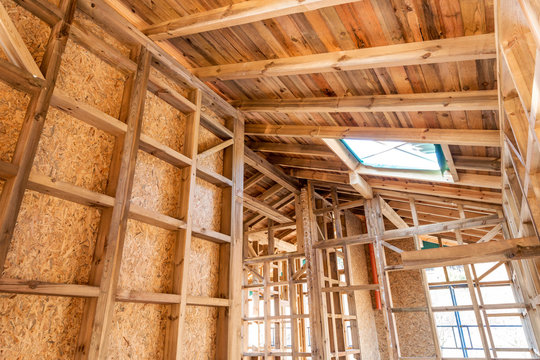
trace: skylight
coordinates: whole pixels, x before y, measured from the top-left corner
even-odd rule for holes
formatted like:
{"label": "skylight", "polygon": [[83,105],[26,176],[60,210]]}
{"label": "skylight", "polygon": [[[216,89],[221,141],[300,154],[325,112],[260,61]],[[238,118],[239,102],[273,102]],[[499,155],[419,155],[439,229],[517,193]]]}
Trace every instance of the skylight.
{"label": "skylight", "polygon": [[445,159],[439,155],[440,151],[435,144],[417,143],[412,143],[392,141],[356,140],[347,139],[342,141],[355,157],[364,165],[379,168],[409,170],[420,170],[433,171],[437,170],[443,172],[440,168],[445,166],[444,160],[442,160],[442,167],[439,159]]}

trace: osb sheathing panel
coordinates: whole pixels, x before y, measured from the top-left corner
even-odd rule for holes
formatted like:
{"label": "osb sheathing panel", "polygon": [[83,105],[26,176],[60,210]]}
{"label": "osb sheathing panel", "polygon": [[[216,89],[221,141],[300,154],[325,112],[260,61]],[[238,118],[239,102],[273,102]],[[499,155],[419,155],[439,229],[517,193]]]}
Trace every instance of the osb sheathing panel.
{"label": "osb sheathing panel", "polygon": [[[377,360],[380,358],[377,334],[376,330],[374,313],[371,296],[369,291],[356,291],[356,312],[358,319],[358,325],[360,336],[360,344],[362,351],[362,356],[367,359]],[[362,285],[370,283],[368,273],[368,265],[366,257],[365,245],[350,246],[350,254],[352,273],[352,278],[351,280],[353,285]],[[347,235],[348,236],[361,234],[362,225],[359,219],[349,211],[345,211],[345,216]]]}
{"label": "osb sheathing panel", "polygon": [[0,83],[0,161],[11,161],[14,153],[17,141],[24,118],[26,110],[30,97],[26,94],[15,90],[1,82]]}
{"label": "osb sheathing panel", "polygon": [[103,61],[79,45],[69,40],[62,58],[62,63],[58,77],[56,86],[72,98],[92,106],[114,117],[118,118],[121,105],[124,84],[127,77],[116,69]]}
{"label": "osb sheathing panel", "polygon": [[183,353],[183,360],[203,360],[214,359],[217,351],[215,347],[217,324],[217,308],[194,306],[188,306],[186,312],[186,322],[184,334],[185,334],[182,345],[185,350]]}
{"label": "osb sheathing panel", "polygon": [[189,268],[190,266],[188,289],[188,294],[198,296],[203,296],[216,297],[218,289],[219,252],[219,246],[220,245],[196,238],[192,238],[191,250]]}
{"label": "osb sheathing panel", "polygon": [[32,170],[48,176],[57,181],[67,182],[87,189],[101,193],[105,192],[115,140],[111,135],[74,118],[62,111],[50,107],[44,126]]}
{"label": "osb sheathing panel", "polygon": [[100,211],[96,209],[70,202],[50,196],[31,191],[26,191],[19,214],[12,241],[8,253],[4,270],[2,277],[63,283],[72,283],[83,284],[87,283],[100,217]]}
{"label": "osb sheathing panel", "polygon": [[0,294],[0,358],[13,360],[24,359],[74,359],[77,335],[80,328],[75,325],[81,322],[84,299],[56,297],[24,295]]}
{"label": "osb sheathing panel", "polygon": [[181,170],[145,152],[139,150],[137,154],[137,161],[135,171],[135,176],[132,193],[132,203],[153,211],[178,218],[179,213],[178,207],[180,196]]}
{"label": "osb sheathing panel", "polygon": [[[184,114],[173,107],[153,94],[147,91],[145,101],[145,105],[143,122],[142,133],[147,135],[165,145],[179,152],[183,152],[183,142],[186,124],[186,118]],[[160,74],[156,70],[153,74]]]}
{"label": "osb sheathing panel", "polygon": [[[435,356],[433,340],[429,320],[426,313],[417,312],[415,313],[400,313],[396,315],[396,323],[398,335],[402,356],[406,357],[421,356]],[[420,271],[416,270],[410,271],[397,271],[389,273],[389,278],[393,303],[393,307],[419,307],[426,306],[426,301],[422,284],[421,279]],[[414,250],[414,243],[412,239],[403,239],[405,240],[392,241],[392,244],[406,251],[410,251]],[[385,248],[388,263],[397,263],[399,258],[399,254]]]}
{"label": "osb sheathing panel", "polygon": [[[195,198],[193,212],[194,216],[193,221],[194,226],[219,231],[220,227],[221,210],[222,206],[221,202],[222,190],[218,187],[203,180],[197,178],[195,192]],[[223,174],[223,150],[210,156],[207,156],[198,160],[197,166],[211,170],[219,174]],[[221,140],[201,126],[199,133],[199,141],[198,152],[200,153],[220,143]]]}
{"label": "osb sheathing panel", "polygon": [[176,236],[174,232],[152,226],[147,224],[132,220],[128,220],[128,223],[119,280],[119,288],[137,291],[158,292],[170,292],[172,287],[172,266],[174,250],[174,244]]}
{"label": "osb sheathing panel", "polygon": [[166,331],[168,312],[169,307],[164,305],[129,303],[115,303],[112,326],[109,341],[108,354],[107,358],[111,360],[130,359],[144,360],[163,359],[164,351],[164,342]]}

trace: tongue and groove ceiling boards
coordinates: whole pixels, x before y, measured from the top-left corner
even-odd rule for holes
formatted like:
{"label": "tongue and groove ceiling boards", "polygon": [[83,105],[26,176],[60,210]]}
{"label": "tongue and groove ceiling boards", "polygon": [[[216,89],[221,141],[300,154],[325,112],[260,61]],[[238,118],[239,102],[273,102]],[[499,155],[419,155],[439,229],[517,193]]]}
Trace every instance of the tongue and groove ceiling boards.
{"label": "tongue and groove ceiling boards", "polygon": [[[207,83],[214,91],[243,112],[246,124],[246,144],[292,177],[314,179],[349,185],[354,183],[351,171],[360,174],[365,197],[372,191],[401,191],[500,204],[500,145],[496,72],[496,55],[493,0],[376,0],[350,1],[344,0],[320,1],[262,0],[236,1],[110,0],[111,4],[144,33],[178,58],[196,76]],[[443,181],[396,172],[375,169],[361,170],[341,154],[339,141],[329,142],[328,138],[338,139],[347,137],[433,143],[440,143],[452,178]],[[258,191],[257,196],[275,183],[270,182]]]}

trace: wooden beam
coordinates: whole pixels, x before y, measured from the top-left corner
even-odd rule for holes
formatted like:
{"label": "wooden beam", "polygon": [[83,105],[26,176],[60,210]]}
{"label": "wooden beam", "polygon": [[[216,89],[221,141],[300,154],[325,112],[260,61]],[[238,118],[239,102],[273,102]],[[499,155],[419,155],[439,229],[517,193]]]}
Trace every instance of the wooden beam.
{"label": "wooden beam", "polygon": [[228,350],[216,352],[216,360],[222,360],[240,358],[242,346],[241,337],[242,323],[241,319],[242,311],[242,295],[241,282],[237,280],[242,278],[242,264],[244,244],[248,242],[244,240],[243,212],[244,148],[244,118],[239,114],[235,118],[226,120],[227,129],[232,129],[234,136],[232,146],[226,148],[223,152],[223,174],[233,180],[232,187],[222,190],[222,203],[224,207],[221,214],[221,223],[220,228],[221,232],[230,234],[231,240],[230,245],[221,245],[219,251],[218,297],[227,299],[231,303],[229,308],[222,308],[218,309],[216,344],[216,349]]}
{"label": "wooden beam", "polygon": [[174,359],[183,358],[183,335],[186,312],[188,284],[189,263],[191,247],[193,218],[193,207],[195,192],[195,186],[197,170],[196,162],[196,158],[198,150],[198,144],[201,112],[202,92],[195,88],[191,93],[191,101],[197,105],[197,110],[188,116],[184,139],[183,155],[193,160],[192,166],[182,169],[180,189],[180,210],[179,217],[186,222],[186,229],[180,229],[176,234],[174,257],[173,280],[172,292],[181,296],[179,303],[172,306],[169,319],[165,341],[165,357]]}
{"label": "wooden beam", "polygon": [[501,193],[487,190],[474,190],[456,186],[432,184],[423,184],[415,182],[400,180],[393,180],[370,178],[369,183],[374,189],[389,190],[415,194],[421,194],[461,200],[470,200],[484,202],[488,207],[490,203],[500,205],[502,201],[501,197]]}
{"label": "wooden beam", "polygon": [[517,260],[540,256],[540,244],[537,237],[528,237],[513,239],[487,242],[476,244],[462,245],[432,249],[428,249],[416,251],[406,251],[401,254],[403,269],[419,269],[436,267],[461,265],[490,262]]}
{"label": "wooden beam", "polygon": [[29,72],[13,64],[2,59],[0,59],[0,81],[1,81],[14,88],[28,93],[33,93],[39,90],[43,86],[45,85],[45,81],[43,79],[35,77]]}
{"label": "wooden beam", "polygon": [[107,245],[103,260],[103,270],[100,285],[100,293],[97,299],[95,314],[88,352],[89,359],[106,359],[109,336],[114,310],[114,305],[126,230],[137,155],[142,124],[147,83],[150,70],[151,54],[142,47],[137,62],[138,66],[132,82],[127,119],[127,131],[124,140],[114,206],[111,217],[111,224],[107,238]]}
{"label": "wooden beam", "polygon": [[[292,202],[293,202],[295,198],[295,194],[290,194],[269,204],[272,207],[277,210],[278,210],[288,205]],[[252,217],[248,219],[244,222],[244,225],[249,227],[255,225],[259,222],[266,218],[262,215],[257,214]]]}
{"label": "wooden beam", "polygon": [[291,177],[287,175],[279,168],[270,163],[266,160],[251,150],[246,147],[244,149],[244,159],[245,163],[259,171],[272,180],[276,182],[281,185],[288,190],[296,194],[300,194],[299,193],[300,184],[298,180]]}
{"label": "wooden beam", "polygon": [[45,85],[31,97],[26,112],[13,157],[12,163],[19,168],[16,175],[5,182],[0,198],[0,270],[4,267],[5,261],[28,180],[49,107],[51,98],[59,71],[62,57],[68,38],[68,30],[74,14],[75,6],[72,0],[65,0],[60,3],[64,12],[63,18],[51,30],[47,46],[41,65],[41,71],[45,76]]}
{"label": "wooden beam", "polygon": [[366,127],[328,126],[304,125],[280,125],[258,124],[247,124],[245,130],[245,135],[284,137],[310,138],[333,139],[357,139],[391,141],[400,141],[416,143],[426,143],[456,145],[473,146],[483,146],[500,147],[500,132],[496,130],[441,129],[423,128],[400,128]]}
{"label": "wooden beam", "polygon": [[[413,179],[419,181],[423,181],[450,184],[452,184],[451,178],[444,176],[438,171],[414,170],[387,169],[362,166],[357,168],[356,172],[362,176],[395,177],[393,178]],[[329,171],[343,173],[349,173],[349,168],[335,161],[298,158],[294,158],[275,156],[271,156],[266,159],[273,164],[285,167],[310,170]],[[471,174],[467,173],[457,172],[459,178],[458,182],[454,182],[454,184],[465,186],[472,186],[483,187],[493,189],[501,189],[501,177],[494,175]]]}
{"label": "wooden beam", "polygon": [[[389,191],[413,194],[418,194],[427,195],[442,200],[443,198],[480,202],[485,203],[485,207],[502,204],[501,194],[497,192],[485,190],[476,190],[455,186],[424,183],[415,182],[407,180],[396,180],[373,178],[369,178],[368,181],[375,193],[384,193]],[[327,182],[350,185],[348,175],[328,172],[295,169],[288,172],[292,176],[304,179],[323,182]],[[478,203],[480,208],[482,204]],[[446,200],[451,202],[453,200]]]}
{"label": "wooden beam", "polygon": [[274,143],[256,142],[252,142],[248,144],[249,148],[255,151],[264,152],[287,154],[310,156],[324,156],[322,157],[334,156],[334,154],[327,146],[321,145],[310,145],[294,144]]}
{"label": "wooden beam", "polygon": [[276,210],[269,205],[251,196],[244,194],[244,206],[249,209],[253,211],[258,213],[278,222],[283,223],[291,222],[292,219]]}
{"label": "wooden beam", "polygon": [[482,157],[478,157],[464,156],[454,155],[453,158],[456,169],[461,170],[484,171],[500,171],[500,159],[496,158]]}
{"label": "wooden beam", "polygon": [[485,59],[493,59],[496,55],[495,38],[493,33],[487,34],[454,38],[400,44],[301,56],[279,59],[265,60],[245,63],[213,66],[193,69],[194,74],[201,79],[209,80],[213,79],[228,80],[278,76],[358,70],[386,67],[427,64]]}
{"label": "wooden beam", "polygon": [[161,40],[195,34],[250,23],[260,21],[267,19],[315,10],[326,7],[329,7],[356,1],[354,0],[306,0],[302,1],[294,0],[252,0],[229,5],[207,11],[201,12],[152,25],[144,29],[144,33],[154,40]]}
{"label": "wooden beam", "polygon": [[385,200],[381,198],[380,200],[381,202],[381,210],[383,215],[393,224],[399,229],[402,229],[410,227],[409,226],[398,214]]}
{"label": "wooden beam", "polygon": [[43,74],[30,53],[23,40],[12,21],[3,4],[0,3],[0,45],[9,60],[16,65],[24,69],[30,73],[35,77],[42,79],[44,79]]}
{"label": "wooden beam", "polygon": [[[347,173],[350,171],[346,166],[340,163],[335,161],[321,160],[301,158],[294,158],[283,156],[270,156],[266,159],[271,163],[280,166],[285,167],[289,167],[307,169],[314,170],[329,171],[333,171]],[[332,152],[332,156],[334,155]]]}
{"label": "wooden beam", "polygon": [[380,198],[376,197],[375,199],[367,200],[365,206],[366,223],[368,234],[365,235],[374,238],[374,251],[377,275],[380,285],[380,296],[382,308],[383,323],[386,331],[388,332],[387,337],[388,357],[392,360],[397,360],[401,356],[396,324],[394,315],[391,310],[393,304],[389,279],[387,272],[385,271],[386,263],[386,255],[382,244],[383,240],[381,237],[384,233],[384,224]]}
{"label": "wooden beam", "polygon": [[[297,252],[297,245],[287,242],[273,236],[273,243],[275,250],[286,252]],[[246,234],[250,242],[256,241],[262,245],[269,245],[269,239],[268,234],[260,233],[255,233],[253,234]]]}
{"label": "wooden beam", "polygon": [[[388,241],[412,237],[415,235],[427,235],[448,232],[454,230],[460,230],[487,227],[503,222],[505,220],[495,215],[468,219],[463,219],[452,221],[422,225],[401,229],[397,229],[385,231],[380,237],[381,240]],[[365,244],[374,242],[377,237],[367,234],[363,234],[328,240],[314,244],[314,248],[326,248],[337,247],[346,245]]]}
{"label": "wooden beam", "polygon": [[258,183],[261,179],[265,177],[265,175],[259,172],[258,172],[252,176],[245,181],[244,190],[244,191],[250,188]]}
{"label": "wooden beam", "polygon": [[459,182],[459,178],[456,167],[454,163],[454,162],[453,156],[450,150],[449,145],[445,144],[444,143],[441,147],[450,173],[454,182]]}
{"label": "wooden beam", "polygon": [[349,171],[349,183],[358,193],[364,197],[364,198],[369,199],[373,198],[373,192],[371,186],[357,173],[353,171]]}
{"label": "wooden beam", "polygon": [[480,110],[498,110],[498,96],[496,90],[486,90],[482,91],[452,92],[379,95],[311,98],[293,99],[265,99],[233,101],[232,105],[245,112],[314,113],[320,112],[325,113],[348,112],[356,113],[375,112],[407,112],[430,111],[457,111]]}

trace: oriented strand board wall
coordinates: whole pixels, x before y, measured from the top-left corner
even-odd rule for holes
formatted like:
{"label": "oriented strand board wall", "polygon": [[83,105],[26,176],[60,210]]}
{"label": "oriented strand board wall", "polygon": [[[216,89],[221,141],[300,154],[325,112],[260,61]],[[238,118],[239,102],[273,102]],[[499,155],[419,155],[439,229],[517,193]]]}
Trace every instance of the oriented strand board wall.
{"label": "oriented strand board wall", "polygon": [[[435,356],[435,352],[431,330],[427,313],[421,312],[414,313],[400,313],[396,314],[396,323],[402,357],[430,357]],[[393,306],[397,308],[402,307],[421,307],[426,306],[426,301],[419,271],[414,270],[410,271],[395,271],[389,273],[389,278],[393,302]],[[392,244],[406,251],[410,251],[414,250],[414,244],[412,239],[406,239],[402,240],[392,241]],[[385,249],[388,264],[394,264],[398,262],[399,255],[391,250]]]}
{"label": "oriented strand board wall", "polygon": [[[101,214],[98,210],[27,190],[25,195],[3,276],[8,278],[82,284],[87,283]],[[72,358],[81,322],[84,300],[58,297],[0,294],[0,358],[41,359]],[[32,171],[98,192],[105,192],[115,138],[55,109],[50,109]],[[135,221],[129,220],[119,282],[122,289],[162,292],[170,292],[172,283],[172,264],[175,236],[172,232]],[[118,118],[126,76],[70,40],[63,59],[57,86],[70,96]],[[169,306],[142,304],[116,303],[109,349],[109,359],[161,359],[163,355],[164,336],[169,312]],[[172,166],[139,150],[132,199],[137,205],[172,216],[178,216],[179,184],[179,171]],[[181,150],[186,117],[152,94],[147,93],[143,125],[144,133],[177,150]],[[187,359],[206,359],[215,357],[216,309],[189,306],[187,315],[185,347]],[[189,294],[215,297],[217,290],[219,251],[218,245],[194,238],[192,242]],[[0,83],[0,159],[10,162],[29,97]],[[10,0],[0,0],[8,10],[31,52],[39,63],[46,44],[49,28]],[[195,191],[196,201],[194,216],[196,226],[219,230],[221,211],[221,189],[198,179]],[[125,54],[130,51],[105,34],[82,15],[77,14],[76,20]],[[201,128],[199,152],[218,143],[218,138]],[[204,166],[220,172],[222,167],[222,154],[217,154],[203,162]]]}
{"label": "oriented strand board wall", "polygon": [[[375,320],[375,312],[373,309],[371,297],[369,291],[356,291],[356,310],[359,321],[358,325],[360,334],[362,357],[366,359],[380,360],[378,341]],[[361,285],[370,283],[368,273],[368,263],[366,257],[365,245],[350,246],[351,261],[353,277],[351,280],[353,285]],[[362,224],[358,218],[349,211],[345,211],[345,216],[347,231],[347,236],[356,235],[361,233]]]}

